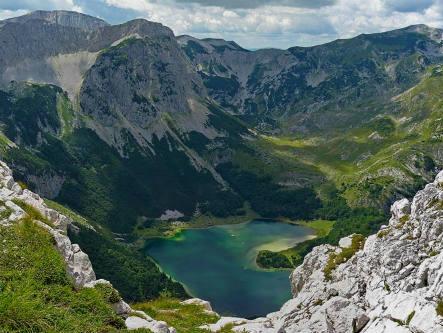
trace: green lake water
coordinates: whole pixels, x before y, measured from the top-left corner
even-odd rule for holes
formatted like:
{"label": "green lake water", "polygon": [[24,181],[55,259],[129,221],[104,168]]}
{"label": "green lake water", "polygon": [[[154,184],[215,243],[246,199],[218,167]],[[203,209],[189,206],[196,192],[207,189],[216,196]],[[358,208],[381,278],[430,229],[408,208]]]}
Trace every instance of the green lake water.
{"label": "green lake water", "polygon": [[231,315],[249,318],[261,316],[279,309],[283,303],[291,297],[289,279],[290,271],[265,271],[258,268],[255,263],[256,254],[262,249],[267,249],[275,251],[285,249],[312,237],[312,230],[305,227],[278,222],[259,220],[241,224],[225,226],[218,226],[205,229],[192,229],[184,231],[174,238],[170,239],[157,239],[150,242],[146,248],[149,255],[157,261],[164,271],[178,281],[182,282],[193,296],[210,301],[215,311],[223,315]]}

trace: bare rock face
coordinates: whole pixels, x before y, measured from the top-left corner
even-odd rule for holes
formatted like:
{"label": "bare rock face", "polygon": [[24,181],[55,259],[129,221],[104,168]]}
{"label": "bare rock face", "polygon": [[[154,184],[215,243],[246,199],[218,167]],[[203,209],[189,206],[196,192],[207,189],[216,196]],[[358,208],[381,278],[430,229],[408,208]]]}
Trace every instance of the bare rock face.
{"label": "bare rock face", "polygon": [[[134,23],[134,35],[126,35],[128,38],[105,50],[98,56],[96,62],[85,75],[79,98],[81,109],[91,120],[88,125],[95,130],[104,141],[116,148],[124,155],[124,148],[127,143],[129,133],[141,147],[149,146],[154,136],[161,139],[167,133],[171,136],[175,135],[170,128],[171,119],[182,134],[193,131],[199,132],[211,140],[220,134],[208,125],[208,116],[210,112],[204,102],[206,95],[201,79],[193,70],[192,66],[183,54],[173,34],[166,27],[161,34],[152,33],[149,29],[151,22],[141,20]],[[165,116],[169,114],[171,118]]]}
{"label": "bare rock face", "polygon": [[211,304],[207,301],[197,298],[193,298],[184,301],[180,303],[186,305],[196,305],[200,306],[205,310],[209,312],[212,312],[213,310]]}
{"label": "bare rock face", "polygon": [[[13,179],[12,172],[4,162],[0,161],[0,204],[0,212],[8,208],[11,212],[8,218],[0,219],[0,226],[7,227],[17,222],[26,216],[26,212],[14,202],[21,201],[34,208],[48,221],[33,221],[49,232],[53,237],[55,246],[64,260],[66,265],[66,272],[72,279],[76,288],[93,288],[97,285],[102,284],[109,285],[112,289],[112,285],[106,280],[96,280],[96,276],[91,263],[87,254],[82,251],[78,244],[72,244],[69,238],[66,234],[73,221],[69,218],[48,207],[40,196],[26,189],[23,190]],[[141,311],[134,311],[124,300],[120,299],[116,303],[112,304],[114,311],[125,318],[128,329],[148,328],[154,333],[174,333],[176,329],[168,327],[166,323],[160,321],[156,321]]]}
{"label": "bare rock face", "polygon": [[125,321],[126,325],[129,330],[136,330],[144,328],[148,329],[154,333],[170,333],[175,332],[175,330],[168,327],[166,323],[161,321],[154,321],[152,320],[150,321],[146,319],[142,318],[138,316],[130,316]]}
{"label": "bare rock face", "polygon": [[46,22],[49,24],[56,24],[67,27],[73,27],[78,28],[89,31],[104,27],[110,25],[101,19],[78,13],[74,12],[61,10],[59,11],[46,11],[38,10],[40,11],[35,11],[23,16],[9,19],[3,22],[16,22],[23,23],[28,22],[32,20],[41,20]]}
{"label": "bare rock face", "polygon": [[[270,314],[265,318],[261,318],[235,326],[235,332],[268,333],[288,333],[292,332],[315,333],[351,333],[355,332],[370,333],[432,333],[443,332],[443,317],[437,314],[437,305],[443,298],[443,171],[432,182],[416,194],[412,201],[403,199],[393,204],[391,209],[392,215],[388,225],[383,227],[378,233],[367,238],[363,247],[343,263],[336,266],[326,277],[325,272],[331,253],[338,253],[352,244],[352,236],[344,238],[338,247],[323,245],[315,248],[305,259],[303,264],[294,270],[290,278],[294,298],[284,304],[280,311]],[[210,329],[214,330],[221,325],[213,325]]]}

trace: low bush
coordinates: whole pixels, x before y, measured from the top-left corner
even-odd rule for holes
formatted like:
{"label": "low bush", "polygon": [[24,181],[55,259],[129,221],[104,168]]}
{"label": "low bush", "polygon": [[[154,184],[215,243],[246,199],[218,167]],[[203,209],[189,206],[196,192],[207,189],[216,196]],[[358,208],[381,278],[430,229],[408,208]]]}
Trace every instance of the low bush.
{"label": "low bush", "polygon": [[[184,305],[180,304],[180,300],[166,297],[162,297],[155,300],[134,305],[135,309],[144,311],[150,316],[157,320],[165,321],[169,325],[177,329],[178,333],[205,333],[209,331],[199,328],[199,327],[205,324],[211,324],[218,321],[218,316],[214,314],[208,313],[200,305]],[[223,331],[227,333],[232,331]]]}
{"label": "low bush", "polygon": [[284,255],[280,253],[267,250],[263,250],[258,253],[256,260],[257,265],[262,268],[293,268],[293,266],[290,260]]}
{"label": "low bush", "polygon": [[436,311],[439,316],[443,316],[443,300],[439,300],[436,307]]}

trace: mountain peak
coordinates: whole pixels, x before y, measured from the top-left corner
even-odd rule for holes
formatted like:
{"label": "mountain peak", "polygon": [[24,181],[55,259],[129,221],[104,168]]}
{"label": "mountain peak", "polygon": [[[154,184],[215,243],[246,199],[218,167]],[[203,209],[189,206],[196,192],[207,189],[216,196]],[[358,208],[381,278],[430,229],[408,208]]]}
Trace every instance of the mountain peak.
{"label": "mountain peak", "polygon": [[39,11],[34,11],[22,16],[17,17],[6,20],[3,22],[26,23],[33,20],[41,20],[46,22],[50,24],[55,24],[63,26],[77,28],[85,30],[94,30],[109,25],[108,23],[101,19],[95,17],[80,13],[72,11],[57,10],[55,11],[47,11],[37,10]]}
{"label": "mountain peak", "polygon": [[400,30],[408,32],[411,32],[420,34],[425,35],[434,40],[435,41],[439,42],[442,40],[443,36],[443,31],[440,29],[428,26],[429,25],[422,24],[418,24],[416,25],[412,25]]}
{"label": "mountain peak", "polygon": [[404,30],[421,31],[426,31],[434,29],[425,24],[413,24],[415,25],[411,25],[404,28]]}
{"label": "mountain peak", "polygon": [[201,40],[207,43],[208,43],[214,47],[224,47],[228,48],[232,50],[238,50],[247,51],[235,42],[234,41],[230,41],[218,38],[205,38]]}

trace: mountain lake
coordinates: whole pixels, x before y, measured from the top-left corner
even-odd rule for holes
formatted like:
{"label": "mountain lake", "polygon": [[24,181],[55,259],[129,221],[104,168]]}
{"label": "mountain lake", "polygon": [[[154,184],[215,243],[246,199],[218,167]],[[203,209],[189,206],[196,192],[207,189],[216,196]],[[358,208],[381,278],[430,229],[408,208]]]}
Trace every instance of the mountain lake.
{"label": "mountain lake", "polygon": [[188,229],[181,232],[176,237],[165,239],[155,239],[149,242],[146,247],[147,253],[154,258],[166,273],[176,280],[181,282],[192,296],[210,301],[215,311],[222,315],[237,316],[247,318],[262,316],[279,309],[283,303],[291,298],[289,276],[290,270],[262,270],[256,265],[255,260],[257,253],[261,250],[279,251],[291,247],[300,242],[314,237],[314,231],[303,226],[273,221],[255,220],[241,224],[217,226],[204,229]]}

